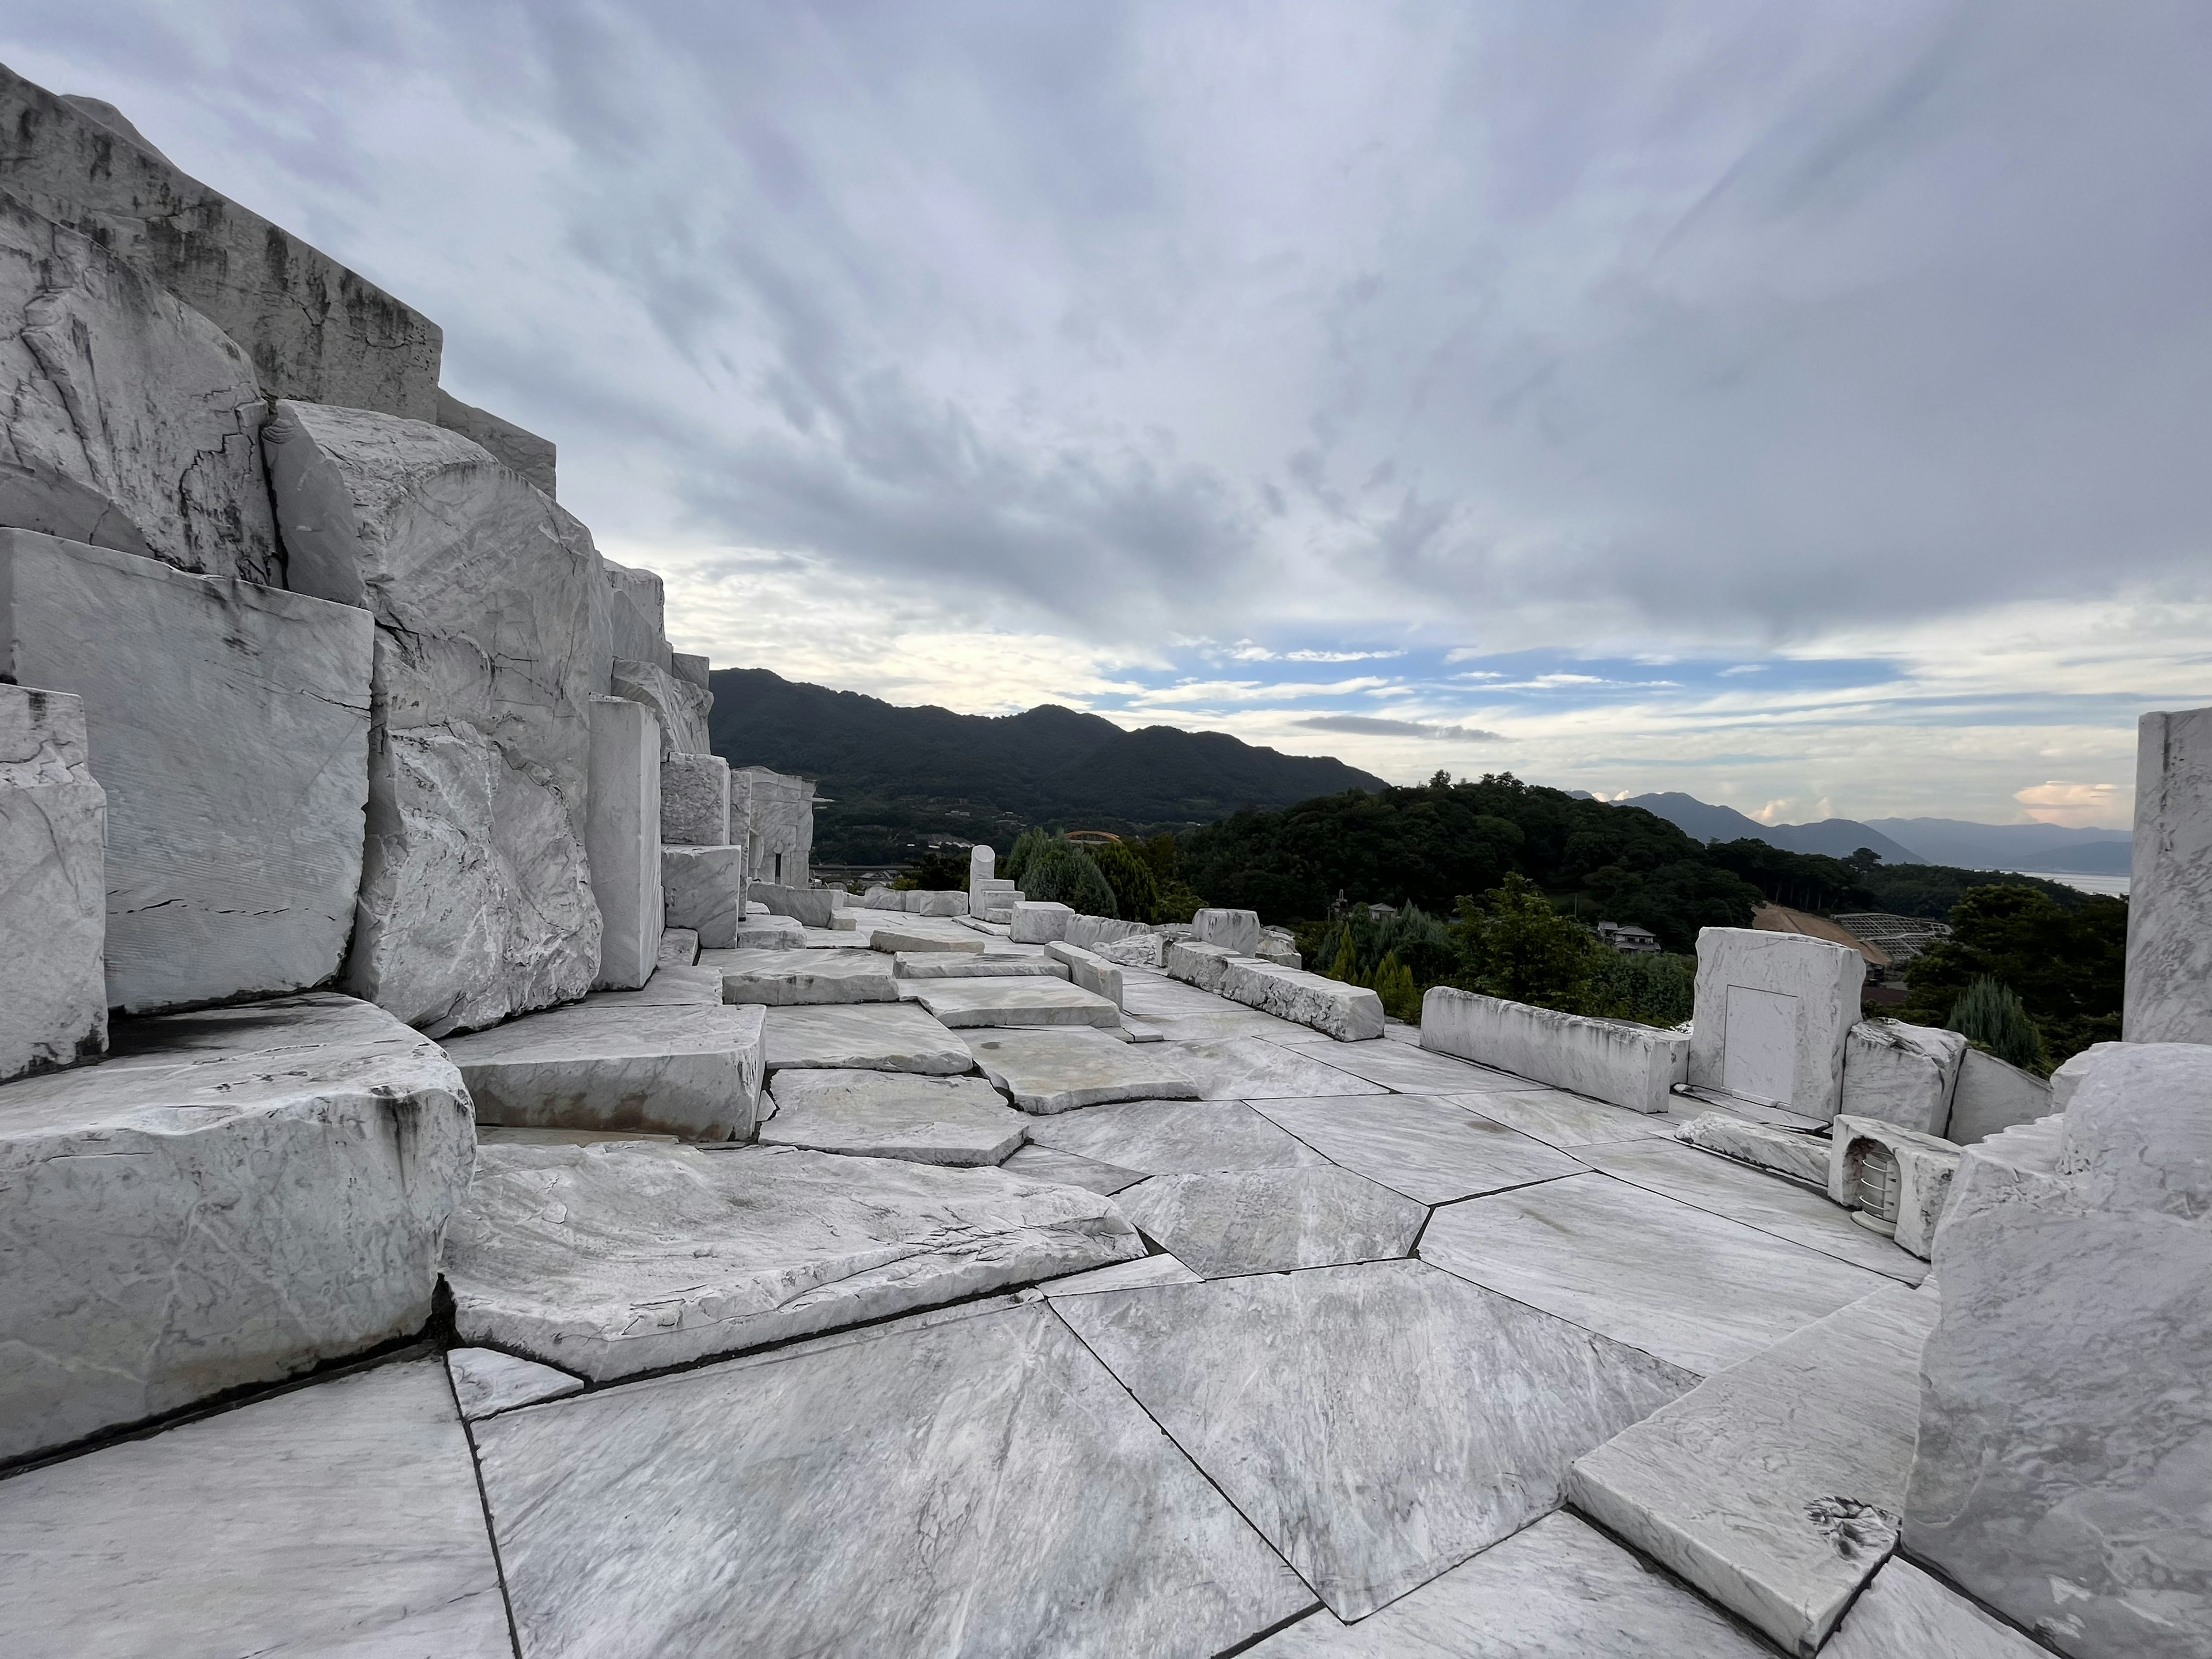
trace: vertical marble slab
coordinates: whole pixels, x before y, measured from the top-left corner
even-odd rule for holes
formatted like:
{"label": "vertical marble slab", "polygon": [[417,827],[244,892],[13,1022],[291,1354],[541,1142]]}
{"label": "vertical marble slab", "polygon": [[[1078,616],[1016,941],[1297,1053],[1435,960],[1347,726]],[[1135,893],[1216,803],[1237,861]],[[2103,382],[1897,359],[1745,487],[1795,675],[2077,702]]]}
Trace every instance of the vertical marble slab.
{"label": "vertical marble slab", "polygon": [[89,769],[82,701],[72,695],[0,684],[0,1084],[28,1073],[66,1066],[106,1050],[108,1020],[102,952],[105,935],[104,846],[106,815],[105,793]]}
{"label": "vertical marble slab", "polygon": [[2135,826],[2122,1036],[2130,1042],[2212,1043],[2212,708],[2143,714],[2139,723]]}
{"label": "vertical marble slab", "polygon": [[597,988],[632,989],[643,986],[653,969],[665,921],[659,841],[660,732],[656,716],[642,705],[623,699],[597,696],[591,701],[590,776],[586,849],[604,930]]}

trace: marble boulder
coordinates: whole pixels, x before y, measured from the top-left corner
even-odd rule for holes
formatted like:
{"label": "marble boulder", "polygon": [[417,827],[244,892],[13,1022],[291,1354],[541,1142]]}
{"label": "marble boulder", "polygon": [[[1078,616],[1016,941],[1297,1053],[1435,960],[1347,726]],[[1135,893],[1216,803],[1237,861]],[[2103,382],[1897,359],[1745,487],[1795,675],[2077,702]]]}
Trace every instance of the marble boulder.
{"label": "marble boulder", "polygon": [[1254,955],[1261,943],[1261,929],[1258,915],[1252,910],[1229,908],[1208,908],[1197,911],[1191,921],[1196,941],[1223,948],[1237,956]]}
{"label": "marble boulder", "polygon": [[103,960],[105,898],[103,852],[106,812],[105,793],[89,771],[82,699],[65,694],[0,684],[0,938],[8,943],[0,951],[0,1084],[29,1073],[62,1068],[106,1052],[109,1036]]}
{"label": "marble boulder", "polygon": [[0,1461],[27,1455],[193,1404],[225,1389],[279,1380],[418,1330],[429,1317],[440,1240],[468,1184],[475,1151],[470,1103],[459,1074],[434,1045],[375,1008],[342,995],[314,994],[118,1025],[115,1050],[105,1064],[19,1080],[0,1090],[0,1236],[15,1241],[0,1298]]}
{"label": "marble boulder", "polygon": [[1839,1114],[1892,1123],[1905,1129],[1938,1137],[1947,1133],[1960,1069],[1969,1047],[1966,1038],[1956,1032],[1885,1019],[1856,1023],[1847,1034]]}
{"label": "marble boulder", "polygon": [[613,695],[638,703],[653,712],[661,731],[664,756],[684,755],[705,756],[710,752],[707,722],[713,702],[712,692],[692,684],[657,665],[617,658],[612,665],[610,685]]}

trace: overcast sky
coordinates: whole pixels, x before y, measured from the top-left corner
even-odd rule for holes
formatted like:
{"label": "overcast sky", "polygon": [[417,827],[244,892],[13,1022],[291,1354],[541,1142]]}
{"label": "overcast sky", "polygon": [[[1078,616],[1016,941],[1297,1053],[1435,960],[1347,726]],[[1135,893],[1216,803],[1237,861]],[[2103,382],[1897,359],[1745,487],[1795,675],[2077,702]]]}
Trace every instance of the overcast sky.
{"label": "overcast sky", "polygon": [[183,167],[316,242],[443,325],[447,387],[557,441],[562,496],[612,556],[664,572],[678,647],[896,701],[1003,713],[1048,700],[1346,758],[1396,780],[1500,769],[1609,794],[1677,788],[1770,818],[1930,815],[2124,824],[2140,711],[2212,702],[2212,9],[2200,2],[1490,3],[1019,3],[136,5],[83,0],[0,18],[0,58],[50,88],[110,99]]}

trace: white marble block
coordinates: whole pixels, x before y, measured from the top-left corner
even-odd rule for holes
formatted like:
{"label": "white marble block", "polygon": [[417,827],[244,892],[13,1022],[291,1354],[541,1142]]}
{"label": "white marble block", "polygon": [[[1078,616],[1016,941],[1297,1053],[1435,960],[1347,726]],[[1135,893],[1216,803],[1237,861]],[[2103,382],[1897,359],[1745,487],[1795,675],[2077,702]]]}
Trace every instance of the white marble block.
{"label": "white marble block", "polygon": [[314,987],[336,975],[352,927],[363,855],[372,628],[365,612],[230,578],[191,575],[158,561],[20,531],[0,530],[0,674],[80,697],[94,767],[107,797],[106,956],[108,1004],[140,1012]]}
{"label": "white marble block", "polygon": [[730,769],[726,761],[712,755],[675,754],[664,758],[661,769],[661,840],[665,845],[732,846],[732,823]]}
{"label": "white marble block", "polygon": [[590,806],[586,845],[595,894],[605,929],[596,985],[609,989],[642,987],[653,970],[665,918],[659,838],[660,738],[658,719],[643,705],[611,696],[592,700]]}
{"label": "white marble block", "polygon": [[11,195],[0,198],[0,384],[7,386],[7,421],[0,428],[0,523],[155,558],[195,572],[280,584],[282,568],[257,434],[267,415],[246,354],[216,325],[82,232],[59,228]]}
{"label": "white marble block", "polygon": [[1903,1534],[1907,1550],[2063,1652],[2082,1656],[2200,1656],[2212,1648],[2212,1563],[2206,1556],[2206,1495],[2212,1484],[2212,1046],[2129,1043],[2099,1062],[2061,1116],[2013,1127],[1966,1150],[1934,1249],[1942,1315],[1923,1356],[1920,1431]]}
{"label": "white marble block", "polygon": [[1699,930],[1693,1023],[1686,1080],[1818,1121],[1832,1119],[1839,1109],[1848,1032],[1859,1021],[1865,962],[1856,950],[1805,936],[1735,928],[1706,928]]}
{"label": "white marble block", "polygon": [[1261,939],[1261,922],[1255,912],[1244,909],[1213,908],[1198,910],[1192,923],[1197,941],[1225,948],[1238,955],[1255,955]]}
{"label": "white marble block", "polygon": [[1073,911],[1066,904],[1048,901],[1026,901],[1012,906],[1011,939],[1013,943],[1040,945],[1064,938]]}
{"label": "white marble block", "polygon": [[808,883],[812,842],[815,786],[811,781],[757,767],[732,769],[732,818],[744,820],[755,880],[781,885],[804,888]]}
{"label": "white marble block", "polygon": [[594,625],[611,675],[615,660],[635,661],[673,672],[673,657],[665,635],[665,584],[659,574],[648,569],[624,566],[601,556],[602,580],[596,596]]}
{"label": "white marble block", "polygon": [[2034,1121],[2053,1111],[2051,1082],[1972,1047],[1964,1051],[1944,1138],[1961,1146],[1974,1144],[2014,1125]]}
{"label": "white marble block", "polygon": [[1173,940],[1167,943],[1164,955],[1164,969],[1170,976],[1206,990],[1218,992],[1228,964],[1237,959],[1237,953],[1225,947],[1187,940]]}
{"label": "white marble block", "polygon": [[1424,997],[1419,1042],[1424,1048],[1482,1064],[1642,1113],[1657,1114],[1669,1109],[1671,1088],[1684,1079],[1691,1043],[1683,1034],[1626,1022],[1575,1016],[1443,987],[1434,987]]}
{"label": "white marble block", "polygon": [[1340,1042],[1359,1042],[1382,1037],[1387,1019],[1380,999],[1374,990],[1252,957],[1232,959],[1224,965],[1218,988],[1221,995],[1271,1015],[1320,1030]]}
{"label": "white marble block", "polygon": [[0,1084],[26,1073],[65,1067],[106,1051],[109,1027],[102,954],[105,927],[104,853],[106,795],[89,769],[82,702],[72,695],[0,684]]}
{"label": "white marble block", "polygon": [[1117,1008],[1124,1006],[1124,981],[1121,966],[1088,951],[1060,940],[1048,943],[1045,947],[1047,957],[1064,967],[1071,981],[1084,990],[1111,1000]]}
{"label": "white marble block", "polygon": [[1071,917],[1064,939],[1066,943],[1084,949],[1095,950],[1101,945],[1147,933],[1152,931],[1147,925],[1140,922],[1079,914]]}
{"label": "white marble block", "polygon": [[9,1240],[0,1296],[0,1462],[185,1407],[234,1386],[270,1382],[417,1330],[429,1317],[440,1237],[469,1182],[476,1139],[462,1078],[434,1045],[374,1007],[341,995],[313,994],[118,1026],[116,1052],[106,1064],[19,1080],[0,1091],[0,1239]]}
{"label": "white marble block", "polygon": [[1955,1088],[1968,1043],[1963,1036],[1948,1030],[1884,1019],[1856,1023],[1847,1034],[1839,1114],[1879,1120],[1930,1135],[1943,1135],[1949,1121]]}
{"label": "white marble block", "polygon": [[709,752],[708,719],[713,700],[711,693],[655,665],[617,658],[613,663],[611,678],[611,694],[637,702],[653,711],[661,724],[664,753],[703,756]]}
{"label": "white marble block", "polygon": [[1863,1162],[1869,1146],[1886,1147],[1896,1162],[1899,1180],[1898,1206],[1893,1238],[1898,1246],[1924,1260],[1931,1260],[1935,1237],[1961,1155],[1960,1148],[1947,1140],[1882,1121],[1839,1115],[1832,1126],[1826,1188],[1834,1202],[1856,1209]]}
{"label": "white marble block", "polygon": [[770,915],[794,919],[805,926],[825,929],[830,927],[837,908],[830,889],[789,885],[760,879],[756,860],[754,875],[748,886],[749,898],[765,905]]}
{"label": "white marble block", "polygon": [[695,931],[703,949],[733,948],[746,912],[746,851],[743,846],[663,846],[660,852],[661,883],[666,927]]}
{"label": "white marble block", "polygon": [[437,391],[435,423],[474,441],[550,498],[556,497],[557,452],[556,444],[492,412],[461,402],[441,387]]}
{"label": "white marble block", "polygon": [[920,901],[908,906],[909,913],[929,916],[949,918],[969,915],[968,894],[956,890],[925,891],[909,894],[908,898]]}
{"label": "white marble block", "polygon": [[1725,1111],[1704,1114],[1678,1127],[1674,1137],[1685,1144],[1790,1179],[1827,1189],[1832,1143],[1810,1133],[1758,1122]]}
{"label": "white marble block", "polygon": [[[985,884],[995,880],[995,851],[988,845],[977,844],[970,848],[969,890],[972,897],[981,890]],[[982,906],[971,906],[973,913],[981,914]]]}
{"label": "white marble block", "polygon": [[2212,708],[2144,714],[2139,723],[2136,805],[2122,1036],[2129,1042],[2212,1043]]}

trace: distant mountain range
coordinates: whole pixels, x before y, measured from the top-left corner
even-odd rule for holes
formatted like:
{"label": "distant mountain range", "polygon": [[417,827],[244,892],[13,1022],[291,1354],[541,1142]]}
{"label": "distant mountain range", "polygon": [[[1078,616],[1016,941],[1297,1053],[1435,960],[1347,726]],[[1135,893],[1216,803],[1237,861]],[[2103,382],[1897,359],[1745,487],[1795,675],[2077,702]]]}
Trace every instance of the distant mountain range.
{"label": "distant mountain range", "polygon": [[1754,837],[1786,850],[1844,858],[1861,847],[1869,848],[1889,864],[1921,863],[1971,869],[2030,871],[2077,874],[2127,874],[2130,867],[2131,835],[2123,830],[2074,829],[2042,823],[1995,825],[1935,817],[1890,818],[1866,821],[1832,818],[1805,824],[1766,825],[1731,808],[1704,803],[1685,793],[1668,792],[1635,797],[1621,804],[1644,807],[1704,842]]}
{"label": "distant mountain range", "polygon": [[908,857],[932,833],[996,842],[1030,823],[1121,831],[1212,821],[1244,807],[1276,808],[1352,788],[1382,790],[1385,781],[1333,758],[1290,756],[1224,735],[1158,726],[1128,732],[1104,718],[1048,704],[1008,717],[968,716],[935,707],[901,707],[864,696],[788,680],[764,669],[714,671],[710,732],[714,750],[737,765],[759,765],[811,777],[831,803],[817,814],[817,859],[829,863]]}

